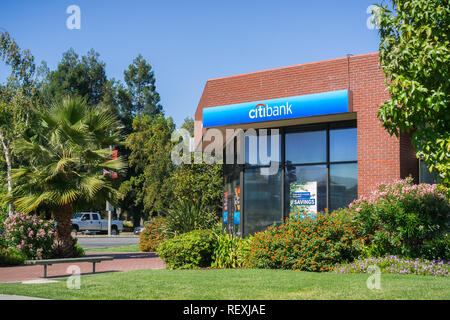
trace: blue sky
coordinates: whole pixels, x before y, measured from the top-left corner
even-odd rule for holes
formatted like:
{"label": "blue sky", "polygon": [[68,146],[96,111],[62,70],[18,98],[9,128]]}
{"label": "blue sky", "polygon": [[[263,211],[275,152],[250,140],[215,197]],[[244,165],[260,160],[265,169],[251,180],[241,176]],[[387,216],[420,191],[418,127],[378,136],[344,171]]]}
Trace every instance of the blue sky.
{"label": "blue sky", "polygon": [[[222,1],[124,0],[0,0],[0,27],[6,29],[22,48],[30,49],[37,62],[45,60],[50,68],[54,69],[65,51],[72,47],[80,56],[93,47],[105,62],[108,76],[123,80],[123,72],[140,52],[151,64],[156,74],[156,83],[166,115],[173,117],[178,126],[186,116],[193,117],[205,84],[208,79],[334,58],[343,57],[348,53],[359,54],[378,51],[378,35],[376,30],[369,30],[366,25],[367,17],[366,8],[378,0],[315,1],[307,0],[238,1],[232,0]],[[73,3],[81,8],[81,30],[70,30],[66,28],[66,8]],[[0,63],[0,80],[4,80],[9,71],[4,65]]]}

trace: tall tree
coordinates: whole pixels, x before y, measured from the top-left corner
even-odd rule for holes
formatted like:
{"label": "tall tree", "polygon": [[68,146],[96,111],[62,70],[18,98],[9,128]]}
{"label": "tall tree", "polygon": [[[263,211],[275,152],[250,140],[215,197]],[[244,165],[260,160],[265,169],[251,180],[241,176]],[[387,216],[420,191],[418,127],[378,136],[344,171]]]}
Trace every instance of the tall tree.
{"label": "tall tree", "polygon": [[[124,101],[124,107],[122,111],[129,114],[132,117],[143,114],[152,116],[162,112],[162,107],[160,104],[160,96],[156,90],[154,73],[150,64],[140,55],[133,60],[133,62],[124,73],[124,78],[127,88],[125,89],[128,97],[128,101]],[[122,92],[122,96],[126,93]]]}
{"label": "tall tree", "polygon": [[172,146],[171,135],[175,127],[171,118],[165,118],[161,113],[153,117],[146,115],[136,117],[133,122],[133,132],[128,137],[126,141],[127,146],[131,151],[129,158],[130,170],[134,171],[130,179],[121,186],[121,190],[128,191],[132,190],[136,195],[135,204],[141,206],[145,212],[144,216],[154,216],[165,212],[168,208],[171,197],[171,191],[167,184],[167,181],[173,169],[170,154]]}
{"label": "tall tree", "polygon": [[[5,175],[8,193],[12,191],[13,183],[11,173],[14,163],[14,157],[11,148],[12,143],[21,136],[27,126],[30,126],[32,119],[32,111],[33,107],[36,103],[36,92],[34,84],[35,67],[34,58],[28,50],[22,50],[6,31],[0,34],[0,57],[7,65],[11,67],[11,73],[7,80],[6,85],[0,86],[0,141],[6,166],[6,175]],[[8,209],[10,216],[13,212],[12,203],[8,203]]]}
{"label": "tall tree", "polygon": [[39,131],[30,138],[22,137],[14,143],[13,147],[16,152],[29,159],[30,165],[17,169],[13,169],[13,177],[16,182],[11,195],[15,205],[20,210],[27,213],[37,209],[42,206],[50,207],[54,211],[57,224],[57,243],[61,256],[74,256],[74,244],[71,234],[71,221],[73,210],[82,207],[87,203],[97,203],[106,199],[114,203],[117,196],[117,192],[110,177],[103,174],[103,169],[121,171],[126,167],[122,159],[110,160],[111,152],[108,146],[120,144],[117,118],[103,109],[88,107],[86,101],[81,98],[76,98],[67,98],[40,114],[41,125],[46,131]]}
{"label": "tall tree", "polygon": [[378,17],[377,21],[380,27],[380,59],[383,70],[386,76],[386,82],[391,98],[380,107],[379,116],[388,132],[398,136],[400,132],[412,133],[412,142],[417,151],[417,156],[423,159],[429,168],[439,174],[445,184],[450,185],[450,71],[450,8],[448,0],[391,0],[391,11],[386,5],[378,6],[376,13]]}
{"label": "tall tree", "polygon": [[86,98],[88,103],[92,105],[96,105],[102,101],[108,82],[105,69],[105,63],[100,60],[100,55],[92,49],[86,55],[81,57],[71,48],[63,54],[62,59],[58,65],[56,70],[52,71],[48,74],[48,93],[51,98],[56,100],[60,100],[64,97],[69,94],[73,96],[75,95]]}
{"label": "tall tree", "polygon": [[[143,136],[149,132],[145,132],[152,122],[152,118],[156,118],[163,113],[159,95],[156,89],[154,73],[149,63],[139,54],[124,72],[125,85],[119,83],[115,86],[116,90],[116,100],[119,107],[120,117],[123,127],[123,132],[127,135],[134,134],[132,139],[136,139]],[[134,224],[138,225],[147,214],[142,212],[149,210],[148,203],[144,206],[143,182],[144,176],[144,167],[140,165],[140,161],[136,160],[136,155],[141,152],[139,148],[144,147],[138,144],[134,144],[133,140],[129,140],[126,148],[120,147],[119,152],[129,158],[129,168],[125,180],[120,187],[124,194],[119,204],[129,215],[133,216]]]}

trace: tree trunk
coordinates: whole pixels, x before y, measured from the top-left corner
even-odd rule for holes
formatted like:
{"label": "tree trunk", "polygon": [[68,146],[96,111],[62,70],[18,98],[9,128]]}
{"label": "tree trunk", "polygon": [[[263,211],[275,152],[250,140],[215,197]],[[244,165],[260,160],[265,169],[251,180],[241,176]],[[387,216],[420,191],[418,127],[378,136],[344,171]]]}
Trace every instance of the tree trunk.
{"label": "tree trunk", "polygon": [[67,257],[73,257],[75,254],[74,245],[74,241],[71,234],[72,228],[72,221],[71,223],[72,215],[72,209],[70,204],[67,204],[60,207],[55,217],[57,223],[56,238],[56,253],[60,258]]}
{"label": "tree trunk", "polygon": [[[8,144],[6,140],[5,142],[5,138],[2,132],[0,132],[0,138],[2,143],[5,160],[7,167],[7,172],[6,176],[8,193],[11,193],[12,189],[12,185],[11,172],[12,167],[10,155],[9,150],[9,142]],[[12,204],[10,201],[8,204],[8,210],[9,216],[13,215],[13,209]]]}

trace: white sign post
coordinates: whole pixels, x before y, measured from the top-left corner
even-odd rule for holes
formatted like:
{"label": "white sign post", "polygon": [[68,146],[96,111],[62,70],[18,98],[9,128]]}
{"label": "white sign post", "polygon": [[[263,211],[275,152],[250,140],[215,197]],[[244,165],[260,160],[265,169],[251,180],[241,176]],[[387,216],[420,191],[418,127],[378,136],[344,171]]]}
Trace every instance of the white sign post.
{"label": "white sign post", "polygon": [[112,212],[114,209],[114,207],[108,202],[110,201],[106,201],[106,210],[108,214],[108,236],[111,236],[111,228]]}

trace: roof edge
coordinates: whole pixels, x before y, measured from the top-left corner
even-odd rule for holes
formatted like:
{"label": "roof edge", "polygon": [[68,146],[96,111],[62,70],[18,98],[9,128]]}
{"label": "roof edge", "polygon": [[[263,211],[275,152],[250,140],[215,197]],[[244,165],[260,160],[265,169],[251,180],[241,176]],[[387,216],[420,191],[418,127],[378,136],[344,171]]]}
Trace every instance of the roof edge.
{"label": "roof edge", "polygon": [[[245,73],[227,76],[215,78],[207,79],[206,83],[218,80],[222,80],[232,78],[244,76],[261,73],[274,71],[291,68],[296,67],[304,66],[321,63],[341,60],[343,59],[347,59],[347,57],[339,57],[341,58],[336,58],[317,61],[310,62],[306,63],[287,66],[274,68],[263,70]],[[372,53],[368,53],[356,55],[351,55],[350,58],[362,57],[364,56],[379,55],[379,52],[370,52]]]}

